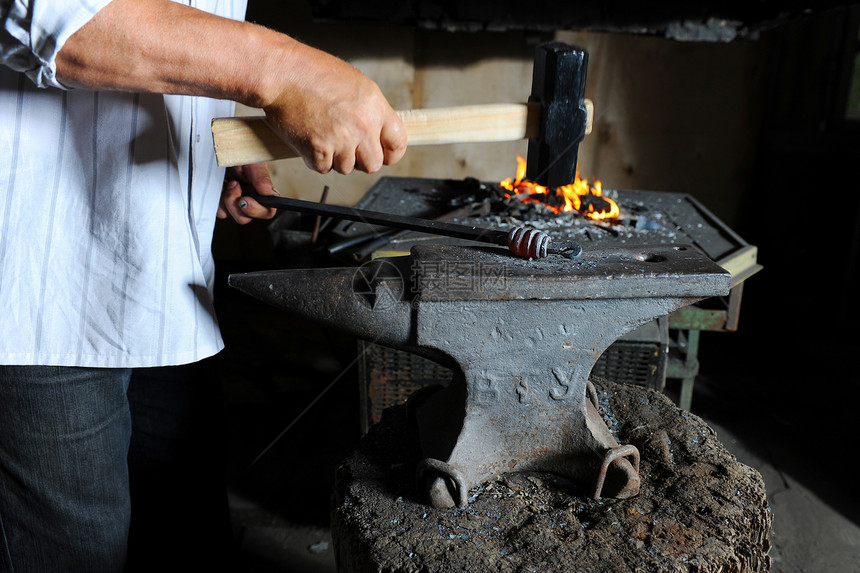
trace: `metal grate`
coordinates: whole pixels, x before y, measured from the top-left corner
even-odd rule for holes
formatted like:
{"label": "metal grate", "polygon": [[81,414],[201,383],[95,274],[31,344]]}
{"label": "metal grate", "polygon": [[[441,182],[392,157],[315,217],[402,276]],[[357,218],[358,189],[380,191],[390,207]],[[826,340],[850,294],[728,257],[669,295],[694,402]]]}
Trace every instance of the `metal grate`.
{"label": "metal grate", "polygon": [[372,425],[380,421],[383,410],[388,407],[404,403],[413,392],[427,386],[440,384],[444,385],[451,381],[451,371],[431,361],[416,355],[367,342],[359,341],[360,363],[360,387],[362,407],[362,431],[366,432]]}
{"label": "metal grate", "polygon": [[600,357],[593,368],[591,374],[614,382],[631,384],[663,391],[665,360],[659,343],[639,342],[634,342],[619,340],[612,344]]}

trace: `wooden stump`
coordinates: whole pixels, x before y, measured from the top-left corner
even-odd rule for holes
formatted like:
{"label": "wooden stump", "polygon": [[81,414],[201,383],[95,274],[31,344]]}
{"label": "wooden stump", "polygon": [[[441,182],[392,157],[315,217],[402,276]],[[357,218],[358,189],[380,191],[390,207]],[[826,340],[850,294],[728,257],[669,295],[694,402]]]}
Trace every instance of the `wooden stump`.
{"label": "wooden stump", "polygon": [[703,419],[675,407],[664,395],[635,386],[596,381],[602,415],[620,444],[633,444],[641,451],[641,494],[628,500],[588,499],[585,487],[546,473],[508,474],[470,490],[468,507],[440,511],[425,504],[415,485],[414,471],[419,452],[406,407],[391,407],[363,440],[356,452],[339,467],[333,500],[332,534],[341,573],[486,571],[515,572],[575,571],[580,572],[769,572],[768,538],[772,520],[761,475],[729,454]]}

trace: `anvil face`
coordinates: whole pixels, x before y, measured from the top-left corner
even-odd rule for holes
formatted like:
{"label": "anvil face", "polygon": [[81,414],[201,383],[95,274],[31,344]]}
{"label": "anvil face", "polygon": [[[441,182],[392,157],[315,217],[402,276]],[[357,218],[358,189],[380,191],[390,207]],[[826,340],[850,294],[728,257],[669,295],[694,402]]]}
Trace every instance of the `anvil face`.
{"label": "anvil face", "polygon": [[619,446],[598,414],[595,401],[589,398],[588,376],[599,355],[620,336],[649,321],[707,297],[727,294],[731,285],[731,275],[693,248],[670,246],[615,247],[587,252],[575,260],[552,256],[534,261],[519,259],[499,249],[440,245],[414,248],[410,257],[380,259],[360,268],[275,271],[230,276],[230,284],[280,308],[311,318],[375,342],[430,357],[455,370],[454,381],[444,389],[413,403],[425,458],[418,468],[419,482],[426,488],[431,504],[439,508],[466,504],[468,488],[509,471],[549,471],[591,484],[593,495],[629,496],[638,493],[638,454],[632,446]]}

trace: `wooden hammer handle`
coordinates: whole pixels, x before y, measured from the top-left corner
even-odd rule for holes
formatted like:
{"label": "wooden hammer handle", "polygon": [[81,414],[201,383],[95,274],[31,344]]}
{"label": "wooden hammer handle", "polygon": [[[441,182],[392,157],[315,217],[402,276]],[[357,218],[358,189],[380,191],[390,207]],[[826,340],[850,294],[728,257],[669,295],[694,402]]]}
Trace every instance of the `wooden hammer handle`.
{"label": "wooden hammer handle", "polygon": [[[424,145],[458,143],[512,141],[539,136],[541,108],[539,103],[495,104],[398,111],[407,131],[408,145]],[[249,117],[215,118],[212,122],[212,132],[218,166],[225,167],[297,157],[298,153],[275,133],[263,116]],[[591,131],[593,108],[591,100],[585,100],[588,117],[586,133]]]}

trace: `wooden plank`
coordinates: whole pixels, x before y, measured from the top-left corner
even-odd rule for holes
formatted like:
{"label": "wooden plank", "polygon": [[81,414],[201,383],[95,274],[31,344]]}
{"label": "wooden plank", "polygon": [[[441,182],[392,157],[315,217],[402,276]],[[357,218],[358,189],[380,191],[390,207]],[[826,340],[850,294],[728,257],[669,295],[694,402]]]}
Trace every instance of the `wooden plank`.
{"label": "wooden plank", "polygon": [[702,309],[695,306],[688,306],[674,312],[669,315],[669,324],[670,328],[678,330],[696,330],[719,331],[724,329],[726,322],[727,314],[725,310]]}
{"label": "wooden plank", "polygon": [[732,274],[732,286],[736,286],[764,268],[757,261],[757,248],[753,245],[746,245],[737,251],[715,262]]}

